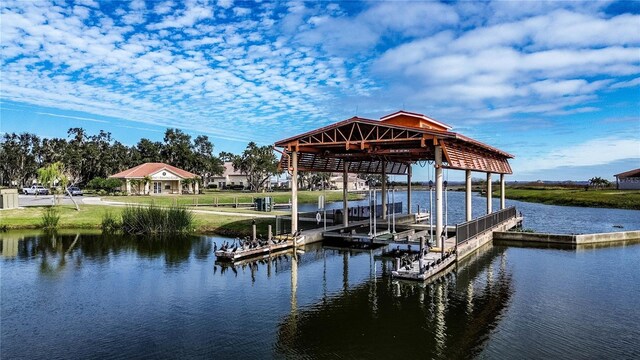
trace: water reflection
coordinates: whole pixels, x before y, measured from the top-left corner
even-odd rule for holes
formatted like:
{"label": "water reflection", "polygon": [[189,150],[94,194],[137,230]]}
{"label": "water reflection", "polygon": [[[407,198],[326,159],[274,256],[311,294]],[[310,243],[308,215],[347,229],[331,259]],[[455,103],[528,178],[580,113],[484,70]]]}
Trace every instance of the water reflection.
{"label": "water reflection", "polygon": [[[581,249],[555,250],[488,246],[458,263],[432,283],[400,282],[388,277],[392,262],[382,257],[381,250],[348,250],[314,245],[252,261],[224,264],[215,262],[213,243],[229,239],[202,237],[156,239],[76,234],[25,235],[1,233],[2,247],[0,294],[2,358],[61,358],[300,358],[400,358],[405,357],[436,358],[509,358],[516,354],[534,358],[556,358],[577,352],[579,358],[637,358],[640,317],[637,310],[640,252],[638,244],[605,249]],[[37,343],[23,340],[38,334]]]}
{"label": "water reflection", "polygon": [[163,258],[167,267],[177,267],[188,261],[191,255],[200,260],[207,260],[212,252],[212,242],[205,238],[194,236],[150,237],[140,237],[120,235],[111,235],[105,236],[62,233],[62,234],[55,233],[23,234],[3,234],[0,238],[2,245],[2,256],[8,260],[27,260],[32,261],[38,258],[41,262],[41,271],[46,272],[53,272],[62,270],[69,261],[80,267],[86,259],[97,263],[107,263],[112,257],[116,257],[124,253],[134,253],[141,258],[152,259]]}
{"label": "water reflection", "polygon": [[326,302],[298,311],[280,324],[276,349],[277,355],[300,356],[315,358],[329,358],[338,354],[345,358],[370,356],[395,358],[420,356],[426,358],[469,358],[478,354],[492,329],[497,325],[504,310],[509,304],[512,293],[512,278],[507,266],[505,250],[489,247],[432,284],[426,284],[394,281],[387,277],[375,278],[332,297]]}

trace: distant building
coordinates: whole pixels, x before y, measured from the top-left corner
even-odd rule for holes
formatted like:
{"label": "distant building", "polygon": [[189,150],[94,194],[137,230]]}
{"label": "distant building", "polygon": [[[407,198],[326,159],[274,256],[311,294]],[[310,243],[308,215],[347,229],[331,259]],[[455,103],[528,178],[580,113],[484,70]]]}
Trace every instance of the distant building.
{"label": "distant building", "polygon": [[[367,185],[366,180],[360,178],[355,174],[348,174],[347,185],[347,189],[350,191],[364,191],[369,190],[369,186]],[[332,173],[329,179],[329,184],[331,188],[342,190],[343,188],[343,174]]]}
{"label": "distant building", "polygon": [[636,169],[621,173],[615,175],[616,179],[617,189],[628,190],[640,190],[640,168]]}
{"label": "distant building", "polygon": [[121,191],[125,192],[129,195],[150,195],[173,194],[181,194],[184,192],[194,193],[199,193],[199,184],[196,180],[198,176],[182,169],[163,163],[145,163],[110,176],[110,178],[118,178],[124,180],[125,184],[121,187]]}
{"label": "distant building", "polygon": [[249,184],[248,177],[240,172],[235,170],[232,162],[224,162],[224,171],[222,175],[217,175],[212,177],[209,184],[218,189],[233,188],[241,188],[243,189],[250,185]]}
{"label": "distant building", "polygon": [[282,174],[280,175],[272,176],[270,180],[270,188],[275,189],[290,189],[291,187],[291,176],[290,176],[286,174]]}

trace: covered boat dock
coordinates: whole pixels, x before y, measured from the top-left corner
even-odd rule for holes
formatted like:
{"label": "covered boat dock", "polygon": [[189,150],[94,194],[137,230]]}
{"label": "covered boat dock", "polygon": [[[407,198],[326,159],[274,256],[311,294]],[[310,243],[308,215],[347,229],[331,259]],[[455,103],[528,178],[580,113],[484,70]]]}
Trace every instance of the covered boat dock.
{"label": "covered boat dock", "polygon": [[[298,175],[299,171],[312,172],[334,172],[343,174],[343,182],[347,181],[349,173],[367,174],[390,175],[405,175],[407,179],[407,216],[412,213],[411,187],[412,177],[411,164],[426,161],[433,164],[435,175],[435,230],[437,245],[444,253],[447,239],[443,222],[443,168],[465,171],[465,212],[467,221],[472,221],[471,194],[471,171],[486,173],[486,214],[492,214],[492,174],[498,174],[500,178],[500,210],[505,209],[505,175],[513,173],[508,161],[515,156],[453,131],[451,127],[439,121],[421,114],[399,110],[378,120],[355,117],[278,141],[275,145],[281,153],[280,167],[291,174],[291,232],[298,231]],[[345,230],[350,226],[347,184],[343,185],[343,212],[342,225]],[[386,196],[382,196],[381,218],[385,219],[388,213]],[[382,193],[386,194],[387,182],[382,181]],[[424,245],[421,240],[421,252]],[[378,239],[383,242],[388,239]]]}

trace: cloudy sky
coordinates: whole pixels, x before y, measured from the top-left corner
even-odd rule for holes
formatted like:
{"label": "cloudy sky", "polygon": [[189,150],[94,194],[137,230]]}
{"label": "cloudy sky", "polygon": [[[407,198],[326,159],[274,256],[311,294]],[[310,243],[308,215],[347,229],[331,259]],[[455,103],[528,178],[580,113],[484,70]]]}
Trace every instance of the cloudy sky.
{"label": "cloudy sky", "polygon": [[356,115],[375,119],[400,109],[423,113],[454,126],[453,130],[515,154],[513,180],[582,180],[596,175],[611,179],[613,174],[640,166],[640,3],[632,1],[612,2],[549,2],[519,1],[479,2],[364,2],[172,1],[49,1],[2,0],[1,9],[0,132],[34,132],[42,136],[65,136],[68,127],[83,127],[94,133],[104,128],[124,143],[134,144],[142,137],[160,140],[165,127],[178,127],[189,133],[210,135],[218,151],[240,152],[250,139],[265,144]]}

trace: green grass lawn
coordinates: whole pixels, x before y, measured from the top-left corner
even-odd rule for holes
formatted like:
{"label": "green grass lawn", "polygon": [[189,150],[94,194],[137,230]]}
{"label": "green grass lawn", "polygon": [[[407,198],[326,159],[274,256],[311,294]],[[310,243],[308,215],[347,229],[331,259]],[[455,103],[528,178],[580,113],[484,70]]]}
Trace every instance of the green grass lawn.
{"label": "green grass lawn", "polygon": [[[621,208],[619,209],[633,209],[640,210],[640,190],[613,190],[609,189],[597,190],[591,189],[587,191],[583,189],[532,189],[506,188],[506,197],[510,199],[547,204],[558,205],[588,207]],[[494,197],[499,195],[499,191],[494,191]]]}
{"label": "green grass lawn", "polygon": [[[103,215],[108,211],[118,218],[124,207],[93,205],[82,205],[79,212],[72,206],[62,205],[58,207],[60,214],[59,229],[100,229]],[[245,236],[252,234],[251,225],[253,218],[228,215],[194,213],[196,233],[213,233],[231,236]],[[46,207],[29,207],[20,209],[4,210],[0,211],[0,228],[5,226],[9,229],[40,229],[41,215]],[[272,224],[275,232],[275,219],[267,218],[255,218],[259,233],[266,234],[268,225]]]}
{"label": "green grass lawn", "polygon": [[[132,203],[154,204],[164,206],[178,205],[187,206],[196,204],[201,205],[214,205],[217,199],[217,204],[232,204],[236,202],[241,203],[253,203],[255,198],[268,196],[272,197],[275,203],[289,203],[291,196],[290,192],[249,193],[245,192],[233,192],[221,191],[195,195],[173,195],[151,196],[146,195],[138,196],[106,196],[101,198],[105,200]],[[324,193],[321,191],[301,191],[297,194],[299,203],[316,203],[319,196]],[[325,191],[326,202],[342,200],[342,191]],[[359,194],[349,193],[349,200],[356,200],[364,198],[364,194]]]}

